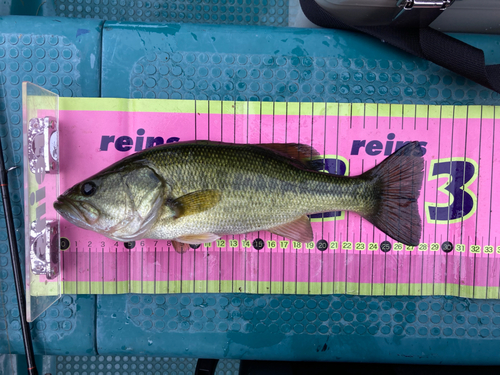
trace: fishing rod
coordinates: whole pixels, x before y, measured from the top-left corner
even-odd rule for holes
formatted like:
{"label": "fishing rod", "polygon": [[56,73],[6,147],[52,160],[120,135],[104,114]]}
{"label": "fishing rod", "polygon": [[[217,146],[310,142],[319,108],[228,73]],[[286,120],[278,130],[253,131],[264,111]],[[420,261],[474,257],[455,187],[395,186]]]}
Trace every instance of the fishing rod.
{"label": "fishing rod", "polygon": [[26,311],[25,294],[23,284],[23,280],[18,252],[18,249],[9,193],[8,184],[7,171],[5,167],[4,159],[2,150],[1,137],[0,140],[0,185],[4,211],[12,264],[16,293],[20,316],[23,339],[29,375],[38,375],[35,361],[29,324],[26,319]]}

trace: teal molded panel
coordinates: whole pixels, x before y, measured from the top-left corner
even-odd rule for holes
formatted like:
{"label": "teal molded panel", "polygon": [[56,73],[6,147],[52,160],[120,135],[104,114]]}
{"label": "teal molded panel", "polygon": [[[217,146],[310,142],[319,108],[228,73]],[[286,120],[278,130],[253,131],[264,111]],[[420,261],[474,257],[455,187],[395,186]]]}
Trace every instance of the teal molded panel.
{"label": "teal molded panel", "polygon": [[[254,359],[461,364],[500,364],[500,306],[499,302],[433,297],[380,297],[255,295],[180,294],[174,295],[98,296],[97,343],[99,353]],[[425,104],[498,104],[500,95],[436,65],[409,55],[366,36],[342,31],[259,27],[205,26],[184,24],[152,25],[106,22],[103,37],[102,97],[232,100],[362,102]],[[460,35],[460,38],[485,50],[488,63],[500,63],[499,36]]]}
{"label": "teal molded panel", "polygon": [[[52,16],[75,18],[87,18],[109,20],[144,22],[165,22],[217,24],[254,25],[281,26],[287,26],[289,21],[289,0],[283,0],[146,0],[95,0],[91,1],[71,0],[26,0],[22,2],[14,0],[4,0],[0,5],[0,14]],[[299,1],[294,1],[296,9]]]}
{"label": "teal molded panel", "polygon": [[[157,356],[153,357],[139,356],[141,355],[121,356],[101,355],[99,356],[60,356],[54,357],[56,363],[54,367],[58,371],[57,374],[94,374],[133,375],[137,374],[172,375],[194,375],[197,363],[197,359],[191,358],[173,358]],[[238,375],[240,364],[239,360],[226,360],[218,361],[215,373],[217,375]]]}
{"label": "teal molded panel", "polygon": [[77,18],[98,18],[106,20],[111,20],[143,22],[176,22],[222,24],[288,26],[288,0],[229,0],[225,1],[213,0],[197,1],[175,0],[146,1],[140,0],[136,1],[98,0],[83,3],[72,0],[53,0],[55,15]]}
{"label": "teal molded panel", "polygon": [[[96,353],[95,346],[95,296],[85,295],[64,295],[59,300],[31,324],[31,332],[35,354],[45,355],[68,354],[91,355]],[[2,296],[10,301],[6,304],[0,304],[0,349],[0,353],[13,354],[24,354],[24,349],[16,297],[13,291]]]}
{"label": "teal molded panel", "polygon": [[[112,97],[232,100],[362,102],[417,104],[498,104],[500,95],[436,65],[409,55],[368,36],[337,30],[176,24],[158,25],[106,22],[103,38],[102,96]],[[479,47],[486,49],[488,61],[500,63],[500,48],[490,48],[500,43],[500,36],[475,36],[465,35],[460,37]]]}
{"label": "teal molded panel", "polygon": [[120,355],[138,355],[271,360],[294,360],[414,363],[439,364],[500,364],[500,302],[434,297],[351,297],[343,295],[305,296],[230,294],[182,294],[178,295],[143,295],[99,296],[97,327],[98,352]]}
{"label": "teal molded panel", "polygon": [[[21,259],[24,260],[24,231],[22,177],[22,81],[29,81],[63,96],[100,96],[101,27],[103,22],[95,20],[58,19],[45,17],[32,17],[10,16],[0,18],[0,134],[7,167],[19,166],[9,174],[9,186],[16,230]],[[94,296],[66,296],[32,324],[35,352],[42,354],[74,353],[91,354],[95,352],[94,343],[94,322],[95,300]],[[12,270],[3,214],[3,209],[0,209],[0,353],[24,353],[20,328],[19,313],[12,275]],[[85,313],[75,313],[81,308]]]}

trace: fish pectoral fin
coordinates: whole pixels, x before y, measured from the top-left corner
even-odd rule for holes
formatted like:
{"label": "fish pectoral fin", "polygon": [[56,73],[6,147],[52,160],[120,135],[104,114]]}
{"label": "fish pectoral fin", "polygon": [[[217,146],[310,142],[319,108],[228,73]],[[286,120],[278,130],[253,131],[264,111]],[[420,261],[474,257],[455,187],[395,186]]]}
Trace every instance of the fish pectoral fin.
{"label": "fish pectoral fin", "polygon": [[191,235],[187,235],[176,238],[177,241],[190,244],[199,244],[216,241],[220,236],[216,234],[212,233],[203,233],[201,234]]}
{"label": "fish pectoral fin", "polygon": [[166,199],[166,205],[173,209],[175,212],[174,218],[178,218],[195,214],[205,211],[217,205],[221,198],[221,192],[217,190],[200,190],[185,195],[175,199]]}
{"label": "fish pectoral fin", "polygon": [[309,219],[306,214],[291,222],[272,228],[268,229],[269,232],[282,236],[291,240],[305,243],[309,242],[313,240],[313,233],[311,225]]}
{"label": "fish pectoral fin", "polygon": [[220,236],[212,233],[202,233],[204,234],[189,235],[181,236],[171,241],[174,247],[175,251],[182,254],[189,250],[189,245],[192,244],[194,245],[208,242],[212,242],[221,237]]}

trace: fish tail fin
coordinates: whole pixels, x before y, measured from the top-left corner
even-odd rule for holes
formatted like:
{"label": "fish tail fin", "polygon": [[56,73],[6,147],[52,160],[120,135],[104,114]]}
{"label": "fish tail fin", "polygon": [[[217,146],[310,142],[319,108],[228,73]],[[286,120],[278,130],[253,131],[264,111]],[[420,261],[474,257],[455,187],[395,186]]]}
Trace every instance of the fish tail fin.
{"label": "fish tail fin", "polygon": [[422,156],[422,152],[419,142],[411,142],[394,153],[374,168],[364,173],[361,177],[372,181],[374,190],[375,201],[367,212],[363,213],[363,217],[369,221],[379,229],[395,240],[404,244],[412,246],[418,245],[421,237],[421,220],[417,202],[422,184],[424,163]]}

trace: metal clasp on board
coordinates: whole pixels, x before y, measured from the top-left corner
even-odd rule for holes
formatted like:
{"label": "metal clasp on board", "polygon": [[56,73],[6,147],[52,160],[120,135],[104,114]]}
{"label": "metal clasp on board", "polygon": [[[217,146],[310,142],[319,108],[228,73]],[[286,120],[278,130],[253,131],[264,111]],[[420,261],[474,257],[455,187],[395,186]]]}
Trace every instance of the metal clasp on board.
{"label": "metal clasp on board", "polygon": [[55,173],[58,159],[57,134],[55,123],[56,119],[49,116],[41,118],[34,118],[30,119],[28,129],[28,158],[30,171],[34,174],[47,173]]}
{"label": "metal clasp on board", "polygon": [[59,258],[58,227],[57,221],[47,221],[45,227],[39,232],[37,232],[37,226],[35,221],[31,223],[30,234],[30,253],[31,267],[33,274],[39,275],[43,275],[48,279],[54,279],[58,274],[60,269],[59,264]]}

